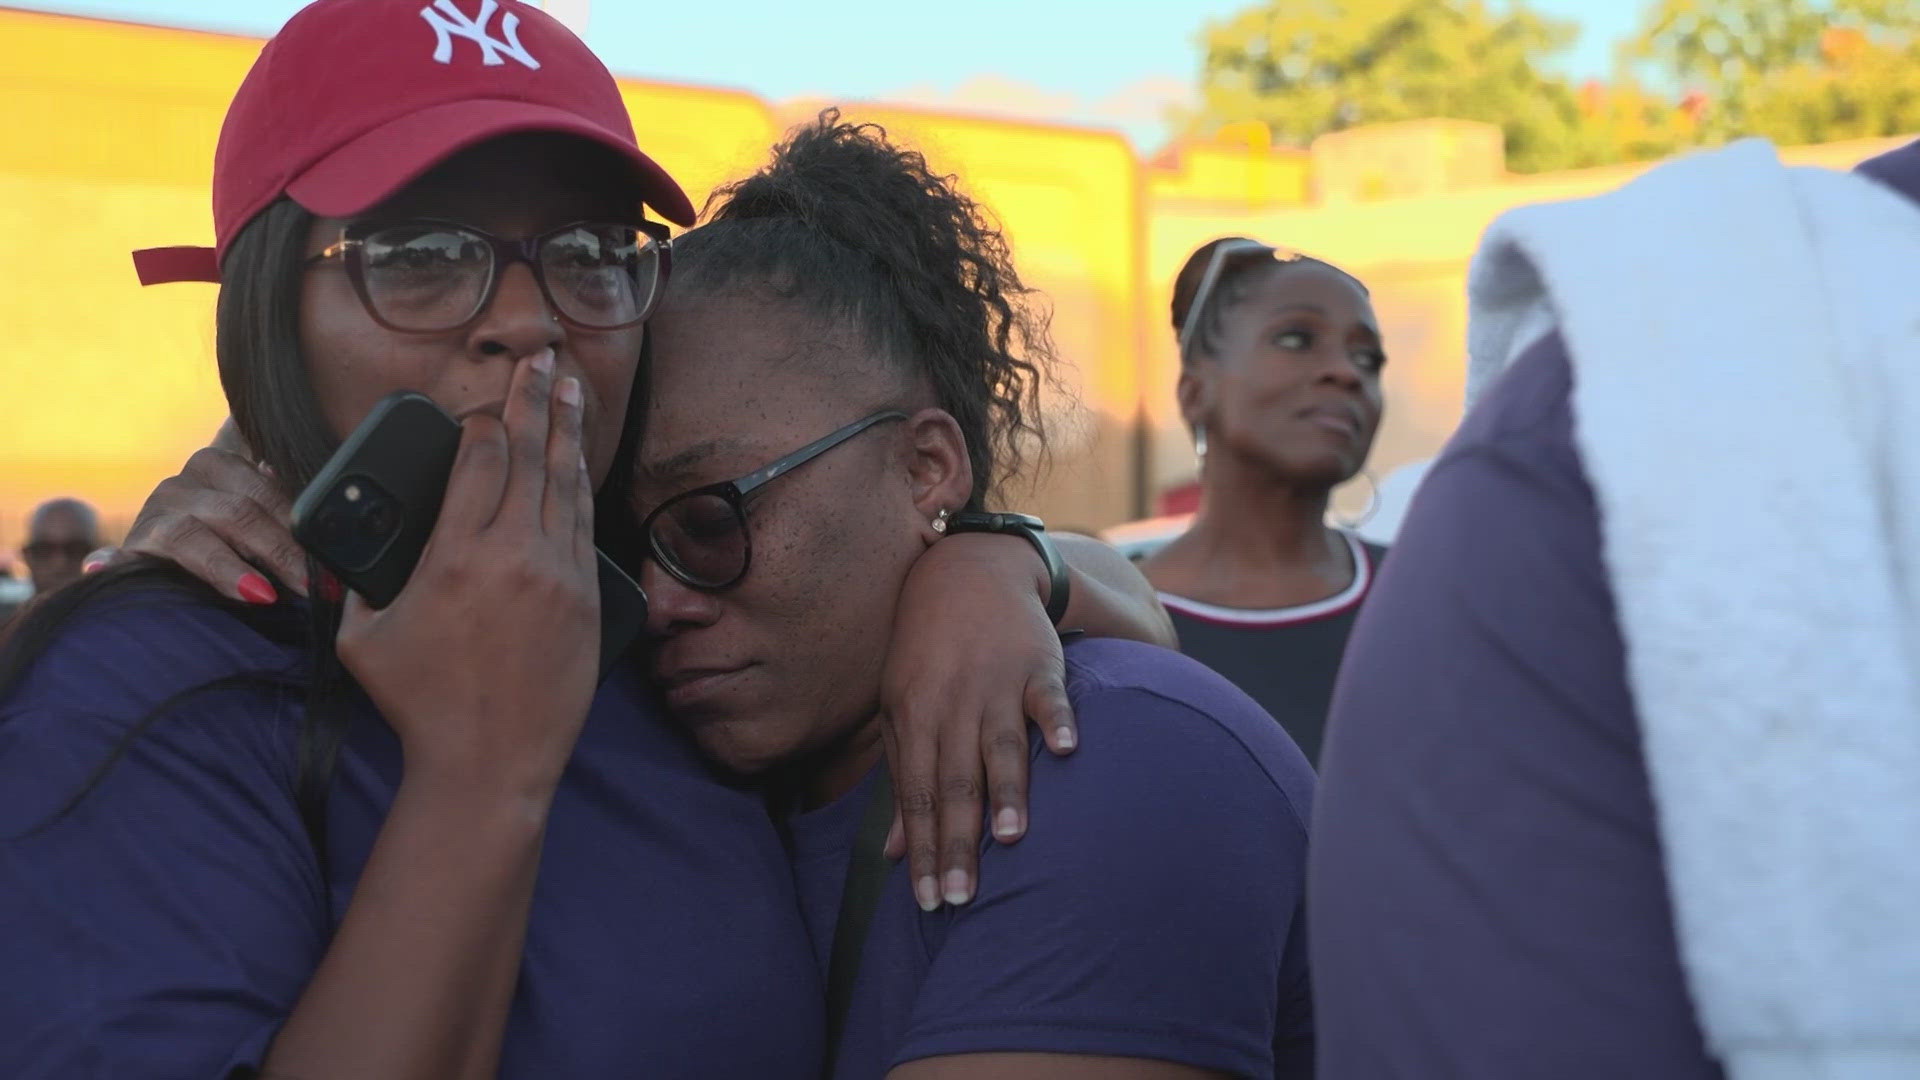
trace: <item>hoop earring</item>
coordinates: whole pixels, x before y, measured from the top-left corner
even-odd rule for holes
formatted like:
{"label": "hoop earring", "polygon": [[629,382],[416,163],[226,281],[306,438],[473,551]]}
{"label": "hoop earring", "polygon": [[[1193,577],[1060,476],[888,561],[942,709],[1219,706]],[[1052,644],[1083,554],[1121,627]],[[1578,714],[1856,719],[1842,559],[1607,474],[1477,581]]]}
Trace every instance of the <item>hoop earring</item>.
{"label": "hoop earring", "polygon": [[948,528],[948,522],[951,515],[949,510],[942,508],[932,521],[931,526],[936,533],[944,535]]}
{"label": "hoop earring", "polygon": [[1357,476],[1366,480],[1368,487],[1368,500],[1361,512],[1356,515],[1330,515],[1334,526],[1347,531],[1357,531],[1369,521],[1378,511],[1381,501],[1378,483],[1370,470],[1364,468]]}

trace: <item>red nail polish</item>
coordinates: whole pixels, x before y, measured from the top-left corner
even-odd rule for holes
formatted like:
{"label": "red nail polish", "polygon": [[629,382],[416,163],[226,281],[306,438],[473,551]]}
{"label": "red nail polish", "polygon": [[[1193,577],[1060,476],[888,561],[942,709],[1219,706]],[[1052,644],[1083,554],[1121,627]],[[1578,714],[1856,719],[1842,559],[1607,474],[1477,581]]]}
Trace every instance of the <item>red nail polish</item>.
{"label": "red nail polish", "polygon": [[330,574],[322,573],[316,582],[310,582],[310,586],[316,584],[319,597],[323,602],[334,603],[341,602],[344,598],[344,590],[339,580]]}
{"label": "red nail polish", "polygon": [[241,577],[237,584],[237,590],[243,600],[254,605],[270,605],[277,602],[277,593],[269,581],[257,572],[248,572]]}

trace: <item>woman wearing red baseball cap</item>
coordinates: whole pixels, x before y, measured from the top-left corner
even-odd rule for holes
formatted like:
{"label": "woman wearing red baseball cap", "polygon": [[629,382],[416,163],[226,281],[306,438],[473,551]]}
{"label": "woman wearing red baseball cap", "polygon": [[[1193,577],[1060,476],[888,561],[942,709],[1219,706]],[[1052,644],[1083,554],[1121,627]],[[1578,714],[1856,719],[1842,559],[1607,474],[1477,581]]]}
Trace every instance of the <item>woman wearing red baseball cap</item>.
{"label": "woman wearing red baseball cap", "polygon": [[[263,51],[228,113],[214,169],[215,248],[140,252],[143,281],[219,280],[218,362],[236,429],[268,473],[208,450],[159,494],[139,549],[164,552],[225,596],[152,559],[112,567],[52,596],[20,621],[0,654],[0,971],[0,1072],[8,1076],[816,1076],[821,1063],[822,989],[784,850],[759,797],[716,781],[685,740],[658,719],[640,672],[618,669],[598,690],[593,490],[614,465],[649,314],[668,277],[666,231],[641,213],[690,222],[687,198],[637,147],[613,80],[586,47],[541,11],[510,0],[320,0],[297,14]],[[914,568],[888,664],[914,866],[932,872],[935,813],[944,825],[943,869],[970,875],[981,829],[981,746],[1031,713],[1067,726],[1058,645],[1018,604],[1040,612],[1048,582],[1024,539],[988,536],[940,545]],[[295,592],[306,582],[276,517],[373,403],[396,389],[421,390],[464,421],[465,437],[434,538],[403,595],[377,613],[353,598],[284,603],[232,550],[253,553]],[[1074,572],[1072,621],[1158,627],[1149,595]],[[1021,810],[1024,756],[992,773],[996,809]]]}

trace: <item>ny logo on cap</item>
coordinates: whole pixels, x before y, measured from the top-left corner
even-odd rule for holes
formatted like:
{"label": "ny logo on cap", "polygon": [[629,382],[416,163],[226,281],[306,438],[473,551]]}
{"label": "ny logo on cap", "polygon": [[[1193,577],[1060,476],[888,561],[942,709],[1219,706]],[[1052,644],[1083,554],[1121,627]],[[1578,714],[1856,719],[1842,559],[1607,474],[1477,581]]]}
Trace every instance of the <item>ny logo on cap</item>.
{"label": "ny logo on cap", "polygon": [[499,7],[497,0],[482,0],[477,18],[470,18],[458,9],[452,0],[435,0],[434,4],[420,10],[420,14],[435,31],[437,39],[433,59],[440,64],[451,64],[454,36],[474,41],[482,49],[484,65],[499,66],[504,64],[503,56],[510,56],[530,69],[539,70],[540,64],[520,43],[517,33],[519,22],[518,15],[507,11],[500,20],[500,31],[505,41],[494,40],[485,29]]}

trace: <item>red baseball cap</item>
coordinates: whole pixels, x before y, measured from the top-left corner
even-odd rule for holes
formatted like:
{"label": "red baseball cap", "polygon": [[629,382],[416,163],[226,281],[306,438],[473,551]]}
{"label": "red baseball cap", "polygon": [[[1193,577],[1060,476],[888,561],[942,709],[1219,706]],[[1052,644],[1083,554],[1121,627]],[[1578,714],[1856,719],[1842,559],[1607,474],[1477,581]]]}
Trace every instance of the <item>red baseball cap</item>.
{"label": "red baseball cap", "polygon": [[216,247],[170,247],[133,253],[142,284],[178,281],[219,281],[219,265],[235,236],[253,217],[284,194],[317,216],[340,217],[357,214],[384,200],[444,159],[468,147],[505,134],[543,130],[580,136],[611,148],[632,167],[639,200],[671,222],[689,226],[696,215],[687,197],[667,173],[638,148],[630,119],[610,72],[579,38],[545,12],[517,0],[317,0],[298,12],[263,48],[225,115],[211,184]]}

